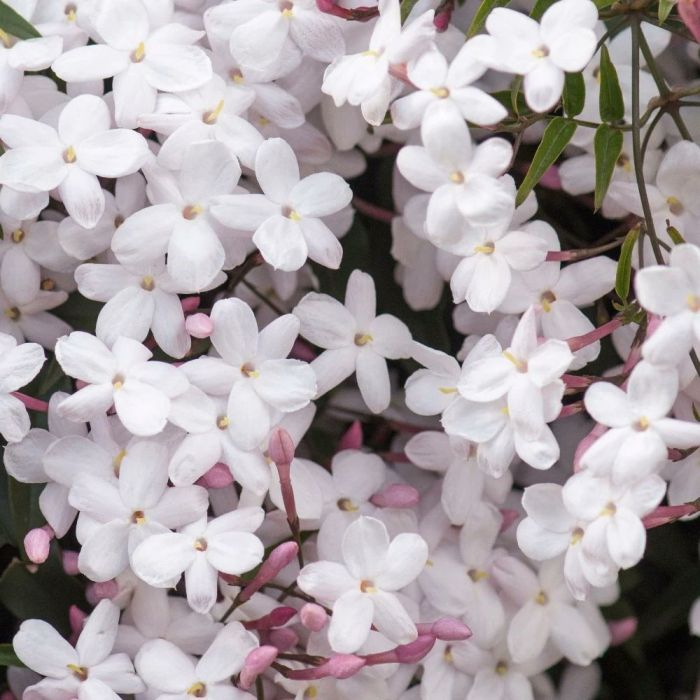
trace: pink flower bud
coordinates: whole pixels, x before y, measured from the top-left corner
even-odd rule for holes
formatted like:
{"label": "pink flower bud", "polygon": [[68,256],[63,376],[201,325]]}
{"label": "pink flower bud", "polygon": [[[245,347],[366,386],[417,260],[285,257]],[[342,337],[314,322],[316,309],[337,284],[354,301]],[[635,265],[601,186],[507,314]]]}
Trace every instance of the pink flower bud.
{"label": "pink flower bud", "polygon": [[91,583],[86,587],[86,598],[92,605],[96,605],[100,600],[107,599],[113,599],[119,592],[119,586],[115,580],[108,580],[110,581]]}
{"label": "pink flower bud", "polygon": [[302,625],[313,632],[317,632],[324,628],[328,620],[328,616],[325,610],[321,606],[314,603],[306,603],[300,610],[300,617]]}
{"label": "pink flower bud", "polygon": [[181,304],[184,314],[194,313],[200,304],[200,297],[196,295],[181,299]]}
{"label": "pink flower bud", "polygon": [[683,22],[691,33],[696,41],[700,42],[700,7],[697,0],[679,0],[677,6],[679,14]]}
{"label": "pink flower bud", "polygon": [[611,645],[616,646],[621,645],[635,634],[638,624],[638,619],[634,616],[608,622],[608,626],[611,636]]}
{"label": "pink flower bud", "polygon": [[283,464],[290,465],[294,457],[296,448],[293,440],[288,432],[283,428],[277,428],[272,431],[269,439],[268,454],[271,460],[277,465]]}
{"label": "pink flower bud", "polygon": [[416,640],[408,644],[396,647],[395,651],[398,663],[412,664],[416,663],[423,658],[431,650],[435,643],[436,638],[433,634],[428,635],[419,635]]}
{"label": "pink flower bud", "polygon": [[433,623],[431,629],[431,633],[438,639],[446,641],[460,641],[468,639],[472,636],[472,631],[467,625],[456,619],[450,617],[446,617],[438,620]]}
{"label": "pink flower bud", "polygon": [[54,536],[53,530],[48,526],[40,528],[35,528],[27,532],[23,542],[25,551],[30,561],[36,564],[43,564],[47,559],[49,554],[51,541]]}
{"label": "pink flower bud", "polygon": [[680,518],[697,513],[699,509],[694,503],[689,503],[672,506],[659,506],[652,512],[641,519],[646,529],[651,529],[674,522]]}
{"label": "pink flower bud", "polygon": [[545,172],[540,179],[540,184],[548,189],[557,190],[561,190],[562,188],[558,167],[552,164]]}
{"label": "pink flower bud", "polygon": [[256,677],[265,671],[276,660],[278,653],[278,649],[273,646],[261,646],[251,651],[246,658],[243,668],[240,673],[239,682],[240,687],[245,690],[249,689],[255,681]]}
{"label": "pink flower bud", "polygon": [[188,334],[193,337],[201,339],[210,337],[214,329],[214,325],[210,317],[203,313],[196,313],[187,317],[185,321],[185,327]]}
{"label": "pink flower bud", "polygon": [[294,542],[286,542],[279,545],[271,551],[269,556],[263,563],[255,577],[250,582],[240,593],[237,600],[242,603],[250,599],[254,593],[258,591],[261,587],[273,579],[297,556],[298,550],[298,545]]}
{"label": "pink flower bud", "polygon": [[243,626],[249,630],[265,630],[283,626],[298,613],[294,608],[287,606],[281,606],[274,609],[269,613],[255,620],[243,622]]}
{"label": "pink flower bud", "polygon": [[580,462],[583,456],[593,443],[607,431],[607,427],[601,424],[596,424],[589,434],[586,435],[579,443],[575,450],[573,463],[575,472],[579,471],[580,467]]}
{"label": "pink flower bud", "polygon": [[416,506],[420,501],[420,494],[414,487],[407,484],[394,483],[387,486],[379,492],[373,495],[370,500],[373,505],[382,508],[411,508]]}
{"label": "pink flower bud", "polygon": [[299,636],[292,628],[277,628],[269,632],[269,642],[281,652],[287,651],[295,646],[299,641]]}
{"label": "pink flower bud", "polygon": [[74,576],[79,573],[78,562],[78,552],[70,550],[64,550],[62,554],[62,564],[64,571],[67,575]]}
{"label": "pink flower bud", "polygon": [[15,696],[13,694],[10,690],[4,690],[0,696],[0,700],[16,700]]}
{"label": "pink flower bud", "polygon": [[230,470],[227,465],[217,462],[214,466],[209,469],[205,474],[196,481],[197,484],[206,488],[218,489],[226,487],[233,483],[233,478]]}
{"label": "pink flower bud", "polygon": [[365,666],[365,660],[358,656],[350,654],[336,654],[329,659],[321,668],[323,668],[326,676],[330,676],[339,679],[343,679],[348,678],[354,675]]}
{"label": "pink flower bud", "polygon": [[353,449],[357,450],[361,448],[363,443],[363,433],[361,421],[355,420],[350,426],[343,435],[342,435],[338,445],[338,451],[349,449]]}
{"label": "pink flower bud", "polygon": [[69,622],[72,633],[79,635],[82,630],[88,614],[75,605],[71,605],[69,609]]}
{"label": "pink flower bud", "polygon": [[504,532],[508,530],[511,526],[519,517],[519,513],[512,509],[500,509],[502,520],[500,532]]}

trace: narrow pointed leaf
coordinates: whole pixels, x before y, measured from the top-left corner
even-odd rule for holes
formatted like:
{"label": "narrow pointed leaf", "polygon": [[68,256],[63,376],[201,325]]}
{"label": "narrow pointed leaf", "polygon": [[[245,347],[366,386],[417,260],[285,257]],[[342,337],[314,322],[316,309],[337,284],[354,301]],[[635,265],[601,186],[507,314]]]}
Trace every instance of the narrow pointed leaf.
{"label": "narrow pointed leaf", "polygon": [[674,7],[676,3],[671,0],[659,0],[658,9],[658,16],[659,24],[663,24],[667,20],[669,15],[671,11]]}
{"label": "narrow pointed leaf", "polygon": [[466,33],[467,38],[470,38],[476,35],[482,29],[489,14],[495,7],[502,7],[509,4],[510,0],[482,0]]}
{"label": "narrow pointed leaf", "polygon": [[599,74],[600,84],[599,109],[601,118],[604,122],[614,123],[624,118],[624,105],[622,93],[619,82],[616,69],[610,58],[607,48],[604,44],[601,49]]}
{"label": "narrow pointed leaf", "polygon": [[557,159],[571,139],[576,129],[576,124],[561,117],[556,117],[549,124],[543,134],[542,139],[536,151],[529,169],[517,192],[516,201],[518,205],[523,202],[546,171]]}
{"label": "narrow pointed leaf", "polygon": [[565,85],[563,93],[563,105],[565,114],[569,117],[576,117],[583,109],[585,101],[585,83],[581,73],[565,73]]}
{"label": "narrow pointed leaf", "polygon": [[37,29],[12,8],[0,0],[0,29],[9,35],[22,39],[36,38],[41,36]]}
{"label": "narrow pointed leaf", "polygon": [[595,189],[594,204],[596,211],[600,208],[609,186],[618,159],[622,151],[623,143],[623,135],[621,131],[604,123],[596,129],[594,140],[595,168]]}
{"label": "narrow pointed leaf", "polygon": [[622,301],[626,301],[629,294],[631,278],[632,256],[635,244],[639,236],[640,230],[636,227],[629,231],[621,247],[616,274],[615,291]]}
{"label": "narrow pointed leaf", "polygon": [[0,644],[0,666],[9,666],[22,667],[24,666],[15,653],[12,644],[8,643]]}
{"label": "narrow pointed leaf", "polygon": [[549,7],[554,4],[555,0],[536,0],[532,10],[530,13],[530,17],[538,21],[539,21]]}

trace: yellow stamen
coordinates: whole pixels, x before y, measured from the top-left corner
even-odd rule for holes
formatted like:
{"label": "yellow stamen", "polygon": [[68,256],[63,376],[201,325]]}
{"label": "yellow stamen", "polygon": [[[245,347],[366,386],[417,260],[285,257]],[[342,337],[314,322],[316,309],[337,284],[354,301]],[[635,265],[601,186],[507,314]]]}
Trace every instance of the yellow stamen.
{"label": "yellow stamen", "polygon": [[233,69],[229,72],[229,76],[232,81],[237,84],[241,84],[244,83],[244,77],[240,69]]}
{"label": "yellow stamen", "polygon": [[477,583],[482,580],[490,578],[488,572],[482,570],[474,569],[470,569],[467,573],[470,578],[473,582]]}
{"label": "yellow stamen", "polygon": [[449,97],[450,93],[449,89],[445,87],[439,87],[435,88],[431,88],[430,91],[432,93],[437,97],[441,99],[445,99],[445,98]]}
{"label": "yellow stamen", "polygon": [[136,62],[136,63],[140,62],[144,59],[145,55],[145,46],[143,42],[140,42],[136,49],[132,52],[131,57],[132,62]]}
{"label": "yellow stamen", "polygon": [[673,196],[669,196],[666,201],[669,206],[669,210],[673,215],[678,216],[682,215],[684,212],[684,207],[681,201],[677,197]]}
{"label": "yellow stamen", "polygon": [[207,541],[203,538],[197,538],[199,539],[195,540],[194,546],[195,550],[202,552],[202,551],[206,551],[208,546]]}
{"label": "yellow stamen", "polygon": [[15,321],[19,319],[21,315],[21,313],[17,307],[6,308],[4,312],[5,316],[11,320]]}
{"label": "yellow stamen", "polygon": [[495,667],[495,673],[501,676],[505,675],[508,671],[508,665],[507,663],[503,661],[499,661]]}
{"label": "yellow stamen", "polygon": [[443,654],[443,660],[447,663],[453,663],[454,659],[451,649],[451,647],[447,646]]}
{"label": "yellow stamen", "polygon": [[141,284],[141,288],[147,291],[151,291],[155,288],[154,279],[151,275],[147,275],[142,278]]}
{"label": "yellow stamen", "polygon": [[204,113],[202,118],[205,123],[210,124],[215,124],[224,106],[224,101],[222,98],[217,104],[214,110]]}
{"label": "yellow stamen", "polygon": [[359,508],[351,499],[347,498],[342,498],[337,501],[337,506],[341,511],[348,512],[358,512]]}
{"label": "yellow stamen", "polygon": [[649,427],[650,423],[648,417],[642,415],[637,421],[634,426],[638,431],[644,431]]}
{"label": "yellow stamen", "polygon": [[556,297],[553,292],[548,290],[542,293],[540,300],[540,304],[543,310],[548,313],[551,312],[553,302],[556,301]]}
{"label": "yellow stamen", "polygon": [[376,593],[377,589],[374,585],[373,581],[367,580],[362,580],[360,583],[360,588],[361,592],[366,593]]}
{"label": "yellow stamen", "polygon": [[449,176],[450,181],[456,184],[460,184],[464,183],[465,179],[464,174],[459,171],[453,171]]}
{"label": "yellow stamen", "polygon": [[438,387],[439,391],[444,394],[448,395],[456,393],[458,391],[456,387]]}
{"label": "yellow stamen", "polygon": [[310,700],[314,700],[318,695],[318,691],[316,687],[314,686],[310,686],[305,690],[304,697]]}
{"label": "yellow stamen", "polygon": [[224,416],[220,416],[217,420],[217,426],[220,430],[224,430],[230,426],[230,419],[225,414]]}
{"label": "yellow stamen", "polygon": [[112,380],[113,388],[118,391],[119,390],[123,387],[124,382],[124,378],[120,375],[116,375]]}
{"label": "yellow stamen", "polygon": [[64,13],[67,21],[72,22],[76,22],[77,12],[77,8],[73,3],[69,3],[64,9]]}
{"label": "yellow stamen", "polygon": [[493,253],[495,249],[495,244],[491,242],[488,242],[482,245],[478,245],[474,247],[474,252],[489,255]]}
{"label": "yellow stamen", "polygon": [[600,516],[606,517],[610,517],[615,515],[617,508],[614,503],[610,502],[600,511]]}
{"label": "yellow stamen", "polygon": [[25,237],[25,232],[20,228],[14,230],[11,234],[11,238],[14,243],[20,243]]}
{"label": "yellow stamen", "polygon": [[538,594],[536,595],[534,599],[536,603],[540,605],[544,605],[548,603],[549,599],[547,595],[544,591],[540,590]]}
{"label": "yellow stamen", "polygon": [[13,40],[8,33],[1,29],[0,30],[0,42],[7,48],[11,48],[13,44]]}
{"label": "yellow stamen", "polygon": [[112,460],[112,464],[115,475],[118,477],[122,462],[127,453],[125,449],[122,448]]}
{"label": "yellow stamen", "polygon": [[584,533],[583,528],[578,527],[573,530],[571,535],[570,544],[573,546],[577,545],[582,540]]}
{"label": "yellow stamen", "polygon": [[509,351],[506,350],[502,352],[503,357],[512,363],[516,368],[520,372],[525,372],[527,369],[527,364],[518,358]]}
{"label": "yellow stamen", "polygon": [[73,664],[67,664],[67,667],[75,677],[82,681],[86,680],[88,677],[88,669],[84,667]]}
{"label": "yellow stamen", "polygon": [[686,302],[689,309],[695,312],[700,311],[700,298],[696,295],[691,294],[687,296]]}
{"label": "yellow stamen", "polygon": [[133,512],[131,520],[135,524],[139,526],[147,522],[147,519],[143,511],[139,510]]}
{"label": "yellow stamen", "polygon": [[357,333],[354,338],[354,343],[358,346],[362,347],[373,341],[373,336],[370,334],[364,333],[366,334]]}
{"label": "yellow stamen", "polygon": [[192,220],[199,216],[205,210],[202,206],[198,204],[190,205],[184,207],[182,211],[182,216],[187,220]]}
{"label": "yellow stamen", "polygon": [[251,378],[257,378],[260,376],[260,372],[256,370],[254,366],[250,363],[246,363],[241,366],[240,370],[246,377]]}
{"label": "yellow stamen", "polygon": [[200,698],[202,697],[206,697],[206,685],[200,682],[196,682],[191,686],[187,689],[186,693],[191,696]]}
{"label": "yellow stamen", "polygon": [[532,50],[531,55],[536,58],[543,58],[549,56],[549,49],[544,46]]}
{"label": "yellow stamen", "polygon": [[64,162],[69,163],[75,163],[77,156],[75,150],[72,146],[68,146],[65,150],[63,154],[63,158]]}
{"label": "yellow stamen", "polygon": [[363,52],[362,51],[361,56],[378,58],[380,54],[377,51],[373,50],[367,50]]}

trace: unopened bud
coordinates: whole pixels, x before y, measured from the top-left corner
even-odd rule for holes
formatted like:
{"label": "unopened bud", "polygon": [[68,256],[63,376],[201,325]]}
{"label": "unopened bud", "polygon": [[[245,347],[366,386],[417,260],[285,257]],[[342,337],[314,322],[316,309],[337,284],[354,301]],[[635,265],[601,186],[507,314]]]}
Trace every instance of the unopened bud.
{"label": "unopened bud", "polygon": [[361,421],[355,420],[341,437],[338,446],[338,451],[349,449],[359,450],[362,446],[363,442],[363,433]]}
{"label": "unopened bud", "polygon": [[195,314],[188,316],[185,321],[185,327],[188,334],[193,337],[201,339],[210,337],[214,329],[214,325],[210,317],[203,313],[195,313]]}
{"label": "unopened bud", "polygon": [[381,508],[411,508],[416,506],[420,501],[420,494],[414,487],[407,484],[394,483],[389,485],[371,497],[370,501],[374,505]]}
{"label": "unopened bud", "polygon": [[638,623],[638,619],[633,616],[622,619],[608,622],[608,626],[611,636],[611,646],[617,646],[622,644],[634,635],[637,629]]}
{"label": "unopened bud", "polygon": [[200,304],[200,297],[196,295],[181,299],[181,305],[184,313],[186,314],[191,313],[196,311]]}
{"label": "unopened bud", "polygon": [[325,610],[320,605],[313,603],[306,603],[301,609],[299,613],[302,625],[306,628],[314,632],[317,632],[324,628],[328,620],[328,616]]}
{"label": "unopened bud", "polygon": [[338,679],[343,679],[351,677],[361,670],[365,665],[365,661],[360,657],[350,654],[336,654],[329,659],[322,667],[328,676]]}
{"label": "unopened bud", "polygon": [[79,573],[78,562],[78,552],[70,550],[64,550],[62,553],[62,565],[65,573],[70,576],[74,576]]}
{"label": "unopened bud", "polygon": [[287,651],[295,646],[299,641],[299,636],[292,628],[278,628],[270,631],[269,636],[269,642],[281,652]]}
{"label": "unopened bud", "polygon": [[75,605],[71,605],[69,609],[69,622],[71,630],[74,634],[79,635],[83,628],[87,615],[85,612]]}
{"label": "unopened bud", "polygon": [[94,582],[87,585],[85,594],[87,599],[92,605],[96,605],[100,600],[107,599],[112,600],[119,592],[119,586],[115,580],[110,580],[105,582]]}
{"label": "unopened bud", "polygon": [[244,665],[239,677],[239,684],[242,689],[247,690],[253,685],[257,676],[264,672],[276,660],[278,653],[277,647],[265,645],[252,650],[245,659]]}
{"label": "unopened bud", "polygon": [[47,559],[49,554],[51,541],[54,536],[54,532],[49,526],[39,528],[35,528],[27,532],[23,542],[25,551],[29,560],[36,564],[43,564]]}
{"label": "unopened bud", "polygon": [[504,532],[508,530],[511,526],[518,518],[519,514],[516,510],[510,509],[500,509],[502,520],[500,532]]}
{"label": "unopened bud", "polygon": [[294,457],[296,448],[293,440],[288,432],[283,428],[277,428],[272,431],[269,439],[268,454],[271,460],[277,465],[283,464],[290,465]]}
{"label": "unopened bud", "polygon": [[268,557],[262,564],[257,574],[251,581],[241,592],[238,597],[238,601],[242,603],[250,599],[254,593],[277,576],[297,555],[298,551],[298,545],[294,542],[286,542],[279,545],[271,551]]}
{"label": "unopened bud", "polygon": [[411,664],[416,663],[422,659],[431,650],[435,643],[436,637],[432,634],[427,635],[419,635],[416,640],[408,644],[396,647],[395,651],[398,663]]}
{"label": "unopened bud", "polygon": [[274,609],[266,615],[255,620],[243,622],[243,626],[249,630],[261,630],[270,629],[283,626],[297,614],[296,609],[288,606],[281,606]]}
{"label": "unopened bud", "polygon": [[213,489],[224,488],[233,483],[233,478],[230,470],[227,465],[218,462],[196,481],[197,484],[204,487]]}
{"label": "unopened bud", "polygon": [[472,631],[467,625],[454,618],[446,617],[438,620],[433,623],[431,629],[432,634],[438,639],[445,641],[462,641],[468,639],[472,636]]}

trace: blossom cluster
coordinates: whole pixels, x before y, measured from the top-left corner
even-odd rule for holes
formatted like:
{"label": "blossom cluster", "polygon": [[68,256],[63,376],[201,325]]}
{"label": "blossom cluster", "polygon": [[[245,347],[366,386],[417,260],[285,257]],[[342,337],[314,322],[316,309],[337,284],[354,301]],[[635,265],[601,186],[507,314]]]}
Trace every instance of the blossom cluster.
{"label": "blossom cluster", "polygon": [[[631,15],[613,30],[603,4],[580,0],[457,7],[451,0],[387,0],[355,9],[330,0],[12,0],[0,4],[0,306],[0,420],[6,474],[22,485],[36,485],[41,522],[19,533],[17,566],[35,574],[53,562],[85,589],[85,604],[59,613],[70,622],[70,640],[42,618],[22,621],[12,643],[19,665],[7,672],[11,698],[30,700],[182,699],[247,700],[520,700],[594,697],[601,681],[597,658],[633,633],[634,619],[610,623],[602,614],[620,595],[619,576],[644,558],[648,528],[700,512],[700,419],[694,401],[700,394],[700,154],[691,104],[666,84],[655,59],[674,50],[669,30]],[[537,200],[545,191],[597,208],[605,239],[563,250],[575,236]],[[349,242],[362,218],[391,235],[394,279],[381,281],[371,260],[381,244],[370,226],[368,257],[348,261]],[[365,201],[350,186],[392,157],[393,210]],[[420,313],[451,318],[448,344],[416,331],[409,319]],[[384,281],[398,288],[398,306],[383,298]],[[565,666],[558,689],[546,672],[562,662]],[[700,635],[700,601],[693,609],[690,628]],[[604,137],[615,157],[605,166]],[[557,128],[572,130],[557,143]]]}

